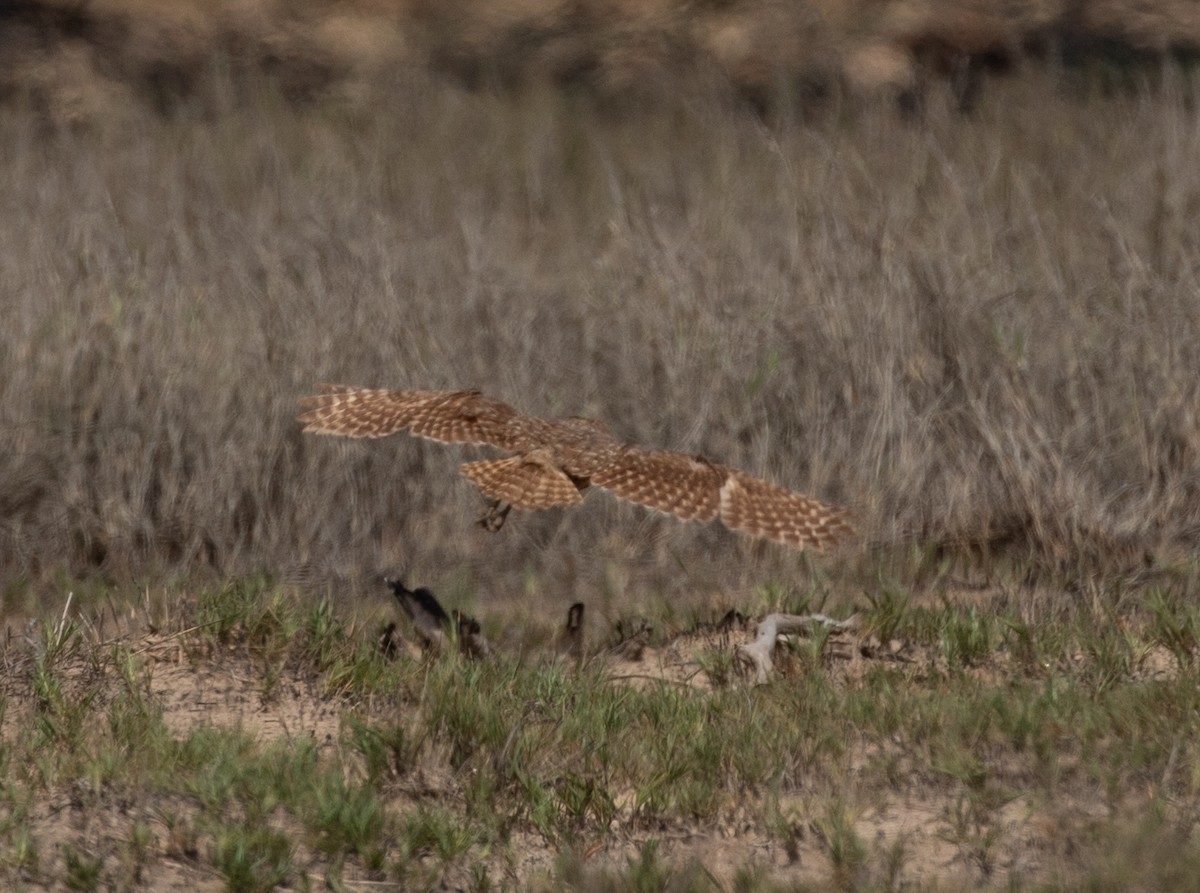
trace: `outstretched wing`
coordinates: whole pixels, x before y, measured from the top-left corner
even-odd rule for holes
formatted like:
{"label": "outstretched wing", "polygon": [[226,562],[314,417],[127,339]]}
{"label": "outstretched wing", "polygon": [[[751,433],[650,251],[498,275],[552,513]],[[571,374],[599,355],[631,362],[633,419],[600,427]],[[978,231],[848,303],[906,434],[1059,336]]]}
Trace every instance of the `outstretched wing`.
{"label": "outstretched wing", "polygon": [[383,437],[407,429],[416,435],[447,443],[486,444],[509,450],[527,449],[527,439],[522,433],[524,418],[507,404],[484,397],[476,391],[449,391],[372,389],[335,385],[322,385],[323,393],[301,399],[300,403],[307,411],[298,417],[306,432],[354,437]]}
{"label": "outstretched wing", "polygon": [[730,468],[720,491],[720,519],[727,527],[798,548],[812,547],[822,552],[827,545],[855,534],[849,513],[844,510]]}
{"label": "outstretched wing", "polygon": [[804,495],[696,456],[675,452],[627,447],[610,463],[589,478],[590,483],[605,489],[619,497],[686,520],[710,521],[718,518],[729,528],[798,548],[813,547],[821,551],[826,545],[854,533],[847,512]]}
{"label": "outstretched wing", "polygon": [[626,447],[615,456],[614,460],[590,476],[589,481],[623,499],[687,520],[711,521],[718,516],[720,487],[724,479],[723,470],[701,457],[665,450],[645,450],[635,447]]}

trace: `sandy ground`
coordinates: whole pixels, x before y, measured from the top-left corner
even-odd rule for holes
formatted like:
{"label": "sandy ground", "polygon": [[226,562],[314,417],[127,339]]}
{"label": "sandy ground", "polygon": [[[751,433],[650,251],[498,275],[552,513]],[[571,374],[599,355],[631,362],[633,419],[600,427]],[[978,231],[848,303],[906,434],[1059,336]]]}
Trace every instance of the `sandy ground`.
{"label": "sandy ground", "polygon": [[[870,851],[872,869],[877,875],[889,852],[903,853],[901,877],[905,882],[956,889],[1053,878],[1070,859],[1079,824],[1107,819],[1110,808],[1094,796],[1046,802],[1032,796],[1018,796],[993,810],[987,832],[994,839],[986,865],[972,860],[969,849],[951,840],[946,830],[956,804],[953,786],[932,781],[926,786],[909,785],[879,795],[849,818],[855,832]],[[180,736],[203,725],[240,729],[266,744],[281,739],[311,738],[322,756],[340,761],[339,733],[347,702],[326,692],[316,679],[286,674],[265,696],[260,668],[240,648],[217,646],[207,653],[186,652],[174,637],[149,634],[132,639],[145,695],[160,707],[167,729]],[[780,813],[795,816],[793,837],[785,842],[754,820],[754,792],[744,802],[705,825],[681,823],[648,831],[625,822],[628,811],[618,796],[618,820],[575,854],[587,868],[623,871],[649,838],[659,841],[659,854],[672,865],[698,865],[724,889],[731,889],[737,873],[751,867],[781,881],[822,885],[837,877],[828,841],[803,796],[784,796]],[[34,832],[47,852],[64,844],[95,853],[112,853],[125,845],[134,822],[145,823],[153,833],[153,852],[136,883],[139,890],[223,890],[227,882],[197,857],[203,846],[171,817],[187,814],[188,804],[113,799],[73,789],[53,791],[35,810]],[[752,638],[753,622],[676,637],[658,649],[634,642],[589,658],[606,662],[613,685],[679,685],[702,697],[712,687],[696,656],[717,649],[735,649]],[[851,684],[871,667],[893,667],[911,681],[937,671],[937,656],[901,642],[882,643],[852,631],[833,633],[824,652],[827,670]],[[560,854],[550,841],[528,829],[514,834],[506,859],[489,855],[488,869],[524,887],[550,875]],[[401,815],[416,804],[452,796],[455,782],[443,766],[417,767],[389,787],[387,809]],[[31,712],[32,693],[13,683],[17,674],[8,672],[8,722]],[[855,788],[854,776],[879,755],[879,743],[853,744],[848,790]],[[802,671],[797,659],[780,649],[776,671],[785,678]],[[1166,653],[1148,658],[1144,672],[1160,675],[1173,672]],[[352,890],[357,879],[375,890],[392,888],[378,878],[356,878],[349,867],[344,878]],[[326,866],[311,853],[305,863],[314,882],[321,882]],[[977,670],[992,681],[1006,669],[995,661]],[[451,873],[441,889],[455,889],[471,880]],[[77,674],[95,674],[80,661]],[[108,683],[120,685],[110,666]]]}

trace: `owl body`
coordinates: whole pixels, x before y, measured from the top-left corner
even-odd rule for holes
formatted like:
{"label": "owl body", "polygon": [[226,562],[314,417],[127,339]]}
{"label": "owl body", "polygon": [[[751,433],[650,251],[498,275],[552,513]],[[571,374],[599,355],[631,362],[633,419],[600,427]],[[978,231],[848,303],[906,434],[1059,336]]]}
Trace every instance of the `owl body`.
{"label": "owl body", "polygon": [[484,526],[498,530],[510,507],[529,510],[580,504],[585,490],[595,486],[619,497],[684,520],[721,521],[729,528],[798,548],[822,548],[853,533],[849,512],[699,456],[665,450],[646,449],[617,440],[603,423],[585,418],[544,419],[523,415],[510,406],[473,391],[390,390],[325,385],[322,393],[300,401],[307,411],[298,417],[306,432],[357,437],[382,437],[404,430],[440,442],[490,445],[514,455],[463,463],[461,472],[494,502]]}

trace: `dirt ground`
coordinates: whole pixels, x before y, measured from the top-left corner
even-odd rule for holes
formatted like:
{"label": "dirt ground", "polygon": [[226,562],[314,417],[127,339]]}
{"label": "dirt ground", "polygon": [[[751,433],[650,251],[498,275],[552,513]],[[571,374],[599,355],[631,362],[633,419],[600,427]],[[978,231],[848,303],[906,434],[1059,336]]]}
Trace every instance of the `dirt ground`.
{"label": "dirt ground", "polygon": [[[1095,794],[1049,801],[1033,796],[1019,796],[1000,805],[990,817],[988,865],[973,864],[968,850],[947,838],[948,819],[956,807],[953,793],[935,781],[924,788],[883,795],[850,818],[855,835],[876,854],[903,853],[903,884],[942,889],[977,889],[980,881],[1022,883],[1053,877],[1076,845],[1079,823],[1111,818],[1111,807]],[[239,729],[263,743],[310,738],[322,758],[349,761],[339,742],[347,701],[327,691],[312,675],[287,674],[265,692],[261,669],[239,646],[215,646],[206,653],[185,650],[179,638],[150,632],[127,640],[140,665],[145,694],[160,710],[169,732],[179,737],[202,726]],[[587,870],[622,871],[636,859],[648,839],[657,839],[661,857],[671,866],[695,865],[722,889],[732,889],[740,872],[750,867],[784,883],[822,887],[838,876],[829,841],[802,796],[784,797],[780,814],[794,816],[792,839],[782,840],[754,819],[752,797],[708,824],[680,823],[651,832],[626,827],[620,817],[577,856]],[[37,838],[58,847],[68,842],[105,853],[121,846],[134,822],[146,823],[153,829],[155,854],[137,880],[136,888],[161,893],[185,889],[202,893],[227,889],[227,881],[198,859],[195,832],[171,819],[187,806],[181,803],[101,801],[79,790],[60,790],[38,805],[33,818]],[[698,657],[715,652],[732,652],[753,638],[753,621],[679,636],[656,648],[634,641],[588,658],[605,662],[613,685],[673,685],[689,688],[702,698],[713,686]],[[894,667],[911,681],[938,671],[939,656],[905,642],[884,643],[851,630],[833,632],[824,649],[826,670],[851,685],[872,667]],[[543,836],[527,830],[514,833],[509,854],[488,857],[489,869],[524,888],[550,876],[562,854]],[[451,796],[456,782],[447,768],[418,767],[390,785],[385,807],[397,813]],[[879,743],[853,742],[850,783],[879,754]],[[9,691],[7,722],[31,713],[31,692]],[[1159,649],[1144,663],[1145,672],[1164,677],[1175,672],[1170,657]],[[389,883],[358,876],[348,866],[342,878],[348,889],[391,889]],[[776,671],[786,679],[804,671],[796,658],[777,648]],[[454,868],[437,889],[468,889],[472,878]],[[1001,659],[978,667],[979,678],[994,681],[1007,671]],[[319,858],[310,854],[310,880],[319,885],[324,869]],[[628,814],[632,803],[617,799],[618,815]],[[749,687],[748,675],[742,673],[732,684]],[[80,664],[77,674],[94,673]]]}

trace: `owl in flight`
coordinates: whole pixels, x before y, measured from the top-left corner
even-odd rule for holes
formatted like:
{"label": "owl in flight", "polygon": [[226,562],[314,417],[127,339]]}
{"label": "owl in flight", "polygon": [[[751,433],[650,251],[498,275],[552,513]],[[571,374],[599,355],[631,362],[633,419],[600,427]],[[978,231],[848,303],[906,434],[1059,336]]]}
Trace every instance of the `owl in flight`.
{"label": "owl in flight", "polygon": [[444,443],[486,444],[514,455],[468,462],[460,470],[492,501],[480,523],[489,530],[499,530],[511,508],[533,510],[581,504],[585,490],[593,486],[640,505],[687,520],[708,521],[719,519],[726,527],[797,548],[824,546],[855,533],[848,512],[699,456],[664,450],[645,449],[618,441],[603,423],[585,418],[544,419],[523,415],[508,405],[472,391],[394,390],[322,385],[323,393],[300,400],[305,412],[298,417],[306,432],[354,437],[384,437],[406,429],[416,435]]}

